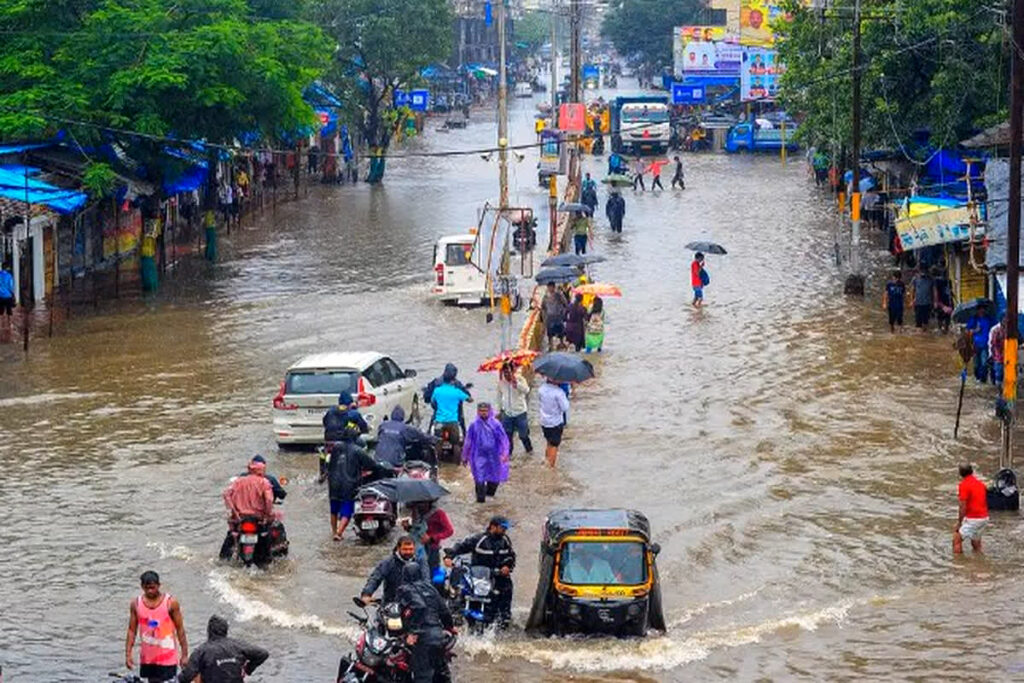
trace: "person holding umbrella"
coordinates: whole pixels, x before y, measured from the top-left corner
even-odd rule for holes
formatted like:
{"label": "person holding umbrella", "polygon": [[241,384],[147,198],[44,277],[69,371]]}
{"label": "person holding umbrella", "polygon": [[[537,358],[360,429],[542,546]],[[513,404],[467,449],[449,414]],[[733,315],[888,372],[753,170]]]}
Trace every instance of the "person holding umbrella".
{"label": "person holding umbrella", "polygon": [[539,402],[539,419],[547,445],[545,451],[546,460],[549,467],[555,467],[567,414],[570,407],[569,400],[557,381],[547,377],[538,392]]}
{"label": "person holding umbrella", "polygon": [[572,224],[574,239],[574,250],[576,255],[585,255],[587,251],[587,244],[589,236],[591,230],[589,217],[582,211],[575,211],[573,214]]}
{"label": "person holding umbrella", "polygon": [[508,480],[509,471],[509,439],[502,424],[493,415],[490,404],[482,402],[478,406],[477,418],[468,429],[462,453],[462,463],[470,467],[475,483],[476,501],[483,504],[488,496],[494,496],[500,483]]}
{"label": "person holding umbrella", "polygon": [[691,284],[694,294],[692,305],[696,308],[701,308],[703,304],[703,289],[709,282],[709,278],[704,267],[704,257],[703,253],[699,251],[695,253],[693,261],[691,263]]}
{"label": "person holding umbrella", "polygon": [[582,349],[584,344],[585,326],[587,315],[587,310],[583,302],[585,297],[581,294],[576,294],[566,313],[564,325],[565,336],[567,340],[575,349],[578,353]]}
{"label": "person holding umbrella", "polygon": [[402,521],[402,526],[413,538],[416,548],[416,556],[418,560],[425,557],[432,576],[434,572],[440,565],[440,543],[454,534],[454,527],[448,515],[438,504],[438,500],[429,500],[409,503],[410,518]]}

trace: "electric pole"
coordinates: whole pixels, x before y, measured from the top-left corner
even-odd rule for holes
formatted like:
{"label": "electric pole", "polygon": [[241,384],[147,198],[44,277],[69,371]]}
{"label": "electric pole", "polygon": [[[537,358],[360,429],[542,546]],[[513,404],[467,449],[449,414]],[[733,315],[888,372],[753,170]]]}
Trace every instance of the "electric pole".
{"label": "electric pole", "polygon": [[864,296],[864,277],[861,270],[860,255],[860,211],[861,207],[860,180],[861,118],[861,60],[861,11],[860,0],[855,0],[854,15],[852,83],[852,159],[853,163],[852,174],[851,205],[851,271],[845,283],[844,290],[845,294]]}
{"label": "electric pole", "polygon": [[508,129],[507,77],[506,68],[506,0],[499,0],[497,10],[497,29],[499,36],[498,130],[499,172],[500,192],[499,207],[503,210],[508,207],[508,170],[507,163]]}
{"label": "electric pole", "polygon": [[1017,387],[1018,322],[1020,229],[1021,219],[1021,175],[1022,131],[1024,125],[1024,64],[1020,52],[1024,42],[1024,0],[1015,0],[1013,10],[1013,42],[1011,49],[1010,133],[1009,155],[1009,201],[1007,221],[1006,286],[1007,312],[1006,336],[1004,346],[1004,370],[1003,399],[1007,405],[1003,420],[1002,450],[1000,456],[1000,468],[1012,466],[1012,435]]}
{"label": "electric pole", "polygon": [[571,57],[570,65],[571,71],[570,85],[571,89],[570,101],[574,103],[582,103],[581,72],[581,0],[570,0]]}
{"label": "electric pole", "polygon": [[557,33],[558,11],[557,3],[552,0],[550,13],[551,21],[551,49],[550,54],[551,60],[550,64],[551,70],[550,78],[551,82],[550,88],[552,129],[556,128],[558,104],[557,99],[558,82],[557,77],[557,68],[559,61],[557,50]]}

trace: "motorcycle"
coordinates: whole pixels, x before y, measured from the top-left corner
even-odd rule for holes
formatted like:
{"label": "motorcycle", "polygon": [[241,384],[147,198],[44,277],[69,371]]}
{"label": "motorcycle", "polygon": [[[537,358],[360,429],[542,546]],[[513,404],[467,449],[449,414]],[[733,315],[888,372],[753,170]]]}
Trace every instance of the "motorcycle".
{"label": "motorcycle", "polygon": [[493,603],[496,595],[494,578],[497,570],[478,565],[470,565],[469,561],[460,557],[453,560],[452,575],[456,577],[461,602],[459,610],[472,633],[480,634],[497,621],[497,614]]}
{"label": "motorcycle", "polygon": [[406,460],[402,467],[400,476],[407,477],[413,479],[428,479],[437,480],[437,467],[428,462],[420,460]]}
{"label": "motorcycle", "polygon": [[397,521],[397,504],[388,494],[371,483],[360,488],[357,493],[352,521],[355,527],[357,534],[362,540],[372,543],[384,539],[395,525]]}
{"label": "motorcycle", "polygon": [[289,548],[289,543],[283,523],[279,520],[274,520],[268,524],[256,517],[247,516],[238,521],[232,532],[235,537],[236,559],[246,567],[257,566],[262,568],[267,566],[274,559],[287,556]]}
{"label": "motorcycle", "polygon": [[[348,615],[361,625],[362,629],[356,643],[354,652],[341,658],[339,663],[337,683],[367,683],[371,682],[404,683],[412,680],[411,654],[406,642],[406,633],[400,606],[396,603],[380,604],[379,600],[369,603],[377,608],[371,613],[358,596],[352,600],[362,611],[362,615],[349,610]],[[443,646],[447,663],[454,658],[454,647],[458,637],[454,634],[446,632]]]}
{"label": "motorcycle", "polygon": [[[456,454],[455,442],[461,439],[461,434],[453,434],[451,428],[446,424],[435,424],[433,427],[433,435],[436,440],[436,458],[438,462],[445,462],[457,464],[460,456]],[[455,430],[459,429],[456,425]]]}

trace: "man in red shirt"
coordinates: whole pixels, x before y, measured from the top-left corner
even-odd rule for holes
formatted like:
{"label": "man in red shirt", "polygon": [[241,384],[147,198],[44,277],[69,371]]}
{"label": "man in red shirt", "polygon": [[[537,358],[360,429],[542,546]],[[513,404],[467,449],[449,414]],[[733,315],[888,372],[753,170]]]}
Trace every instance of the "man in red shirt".
{"label": "man in red shirt", "polygon": [[704,260],[704,255],[700,252],[696,252],[694,259],[691,263],[691,283],[694,293],[692,304],[695,308],[700,308],[703,303],[703,295],[704,279],[702,275]]}
{"label": "man in red shirt", "polygon": [[958,491],[959,505],[959,512],[958,521],[954,529],[953,544],[953,554],[963,554],[963,539],[970,539],[972,550],[976,553],[982,553],[981,535],[988,522],[987,490],[984,484],[974,476],[970,462],[959,465],[959,471],[961,478]]}

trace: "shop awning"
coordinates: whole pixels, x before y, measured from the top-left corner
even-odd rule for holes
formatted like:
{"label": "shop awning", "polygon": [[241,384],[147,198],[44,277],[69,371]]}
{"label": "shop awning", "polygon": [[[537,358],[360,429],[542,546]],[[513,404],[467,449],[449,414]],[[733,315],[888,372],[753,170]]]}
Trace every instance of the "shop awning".
{"label": "shop awning", "polygon": [[17,173],[8,170],[0,169],[0,196],[15,201],[43,205],[60,214],[70,214],[82,207],[87,202],[87,196],[84,192],[57,187],[33,178],[31,174]]}

